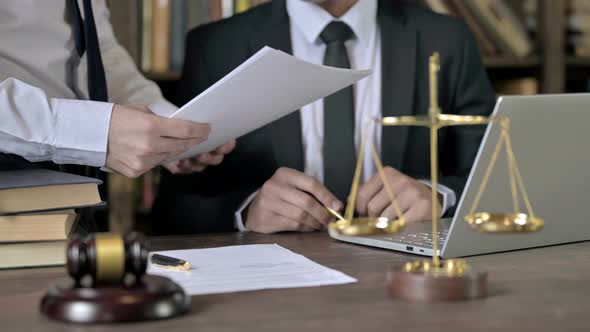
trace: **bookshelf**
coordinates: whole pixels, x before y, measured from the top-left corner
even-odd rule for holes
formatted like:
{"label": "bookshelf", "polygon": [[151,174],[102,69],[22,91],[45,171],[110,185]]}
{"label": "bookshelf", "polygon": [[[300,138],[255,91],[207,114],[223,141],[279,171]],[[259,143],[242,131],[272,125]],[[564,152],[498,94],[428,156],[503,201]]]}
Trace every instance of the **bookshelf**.
{"label": "bookshelf", "polygon": [[[566,33],[568,0],[535,0],[537,7],[537,28],[535,34],[535,51],[532,55],[522,58],[507,56],[484,57],[483,61],[493,82],[522,78],[531,78],[537,81],[540,93],[558,93],[587,91],[590,74],[590,57],[582,58],[569,54],[566,50]],[[138,208],[140,199],[142,179],[130,180],[113,175],[116,181],[111,181],[111,211],[111,228],[124,230],[141,225],[134,225],[133,220],[146,218],[145,212]],[[115,33],[119,40],[128,50],[140,68],[142,44],[141,14],[142,0],[130,0],[120,1],[110,0],[111,17]],[[158,73],[145,73],[146,77],[155,81],[160,85],[165,96],[169,98],[173,95],[176,83],[181,73],[177,70]],[[232,10],[244,10],[243,4],[249,0],[188,0],[232,5]],[[229,15],[225,7],[222,11],[224,16]],[[252,5],[261,2],[250,0]]]}

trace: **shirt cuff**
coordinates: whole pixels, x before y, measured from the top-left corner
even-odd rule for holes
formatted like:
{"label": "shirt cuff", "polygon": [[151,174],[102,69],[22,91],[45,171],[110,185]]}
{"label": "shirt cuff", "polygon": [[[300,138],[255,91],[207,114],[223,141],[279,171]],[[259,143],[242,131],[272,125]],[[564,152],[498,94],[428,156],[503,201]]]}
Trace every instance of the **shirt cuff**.
{"label": "shirt cuff", "polygon": [[[451,189],[439,183],[437,190],[440,195],[442,195],[443,199],[441,211],[440,215],[441,217],[451,208],[456,205],[456,196],[455,192]],[[418,180],[429,187],[433,187],[431,181],[427,180]]]}
{"label": "shirt cuff", "polygon": [[245,209],[246,209],[256,196],[257,195],[259,191],[256,191],[249,196],[248,196],[235,213],[234,215],[235,219],[235,228],[240,232],[246,232],[248,231],[245,225],[242,214]]}
{"label": "shirt cuff", "polygon": [[58,164],[80,164],[99,167],[105,165],[108,142],[108,137],[113,104],[101,102],[63,99],[51,99],[52,107],[56,112],[55,136],[53,161]]}

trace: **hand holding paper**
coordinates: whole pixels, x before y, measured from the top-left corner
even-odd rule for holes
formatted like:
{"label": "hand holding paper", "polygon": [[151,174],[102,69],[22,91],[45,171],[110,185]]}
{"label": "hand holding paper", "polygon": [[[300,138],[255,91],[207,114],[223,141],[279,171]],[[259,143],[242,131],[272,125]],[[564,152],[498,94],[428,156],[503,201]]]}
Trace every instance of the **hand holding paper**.
{"label": "hand holding paper", "polygon": [[281,118],[309,103],[329,95],[371,74],[370,70],[361,71],[329,67],[307,63],[280,51],[265,47],[219,81],[169,117],[210,124],[211,132],[207,141],[174,158],[174,160],[184,159],[213,150],[223,144]]}

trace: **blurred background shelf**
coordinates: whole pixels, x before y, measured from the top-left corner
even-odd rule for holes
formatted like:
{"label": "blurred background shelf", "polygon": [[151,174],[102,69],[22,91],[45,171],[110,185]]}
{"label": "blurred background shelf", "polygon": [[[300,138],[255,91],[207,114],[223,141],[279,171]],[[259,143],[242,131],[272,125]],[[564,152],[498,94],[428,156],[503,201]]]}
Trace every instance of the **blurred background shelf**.
{"label": "blurred background shelf", "polygon": [[179,80],[181,76],[181,72],[179,71],[170,71],[168,72],[163,72],[159,73],[155,72],[148,72],[144,73],[145,77],[149,79],[157,82],[162,81],[177,81]]}
{"label": "blurred background shelf", "polygon": [[484,57],[483,62],[486,67],[491,70],[496,69],[526,68],[538,68],[542,62],[541,57],[534,55],[524,58],[519,58],[508,56],[502,56]]}

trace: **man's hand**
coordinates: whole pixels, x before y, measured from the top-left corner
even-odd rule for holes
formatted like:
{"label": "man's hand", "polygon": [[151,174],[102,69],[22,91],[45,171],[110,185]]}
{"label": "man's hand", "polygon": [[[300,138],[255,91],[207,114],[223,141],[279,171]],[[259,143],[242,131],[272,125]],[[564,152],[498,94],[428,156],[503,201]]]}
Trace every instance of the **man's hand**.
{"label": "man's hand", "polygon": [[[430,220],[432,219],[432,201],[431,197],[432,193],[430,187],[390,167],[385,167],[384,171],[388,182],[394,193],[397,201],[401,210],[408,222]],[[356,209],[359,214],[371,217],[386,217],[392,219],[398,218],[398,215],[386,190],[379,174],[375,174],[367,183],[360,186],[356,204]],[[438,208],[440,212],[440,202],[437,200]]]}
{"label": "man's hand", "polygon": [[106,166],[111,169],[129,177],[137,177],[164,161],[172,157],[184,152],[194,145],[201,143],[207,139],[210,131],[210,125],[160,117],[154,114],[146,106],[127,106],[115,105],[112,113],[108,139]]}
{"label": "man's hand", "polygon": [[248,209],[246,221],[246,229],[261,233],[272,233],[284,231],[302,231],[309,232],[321,229],[333,219],[323,206],[330,207],[337,211],[342,209],[343,204],[316,179],[293,169],[281,168],[262,187]]}
{"label": "man's hand", "polygon": [[196,157],[169,163],[164,165],[172,174],[190,174],[196,172],[202,172],[206,167],[220,165],[225,156],[235,149],[236,143],[235,139],[231,141],[223,145],[208,153],[202,154]]}

